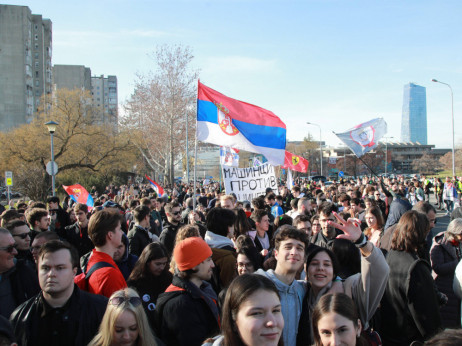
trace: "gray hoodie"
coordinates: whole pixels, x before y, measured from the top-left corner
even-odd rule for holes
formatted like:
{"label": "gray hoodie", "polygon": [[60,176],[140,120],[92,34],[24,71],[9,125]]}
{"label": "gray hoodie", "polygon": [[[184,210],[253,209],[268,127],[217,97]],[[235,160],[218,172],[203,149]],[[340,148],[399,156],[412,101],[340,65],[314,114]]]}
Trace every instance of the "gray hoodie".
{"label": "gray hoodie", "polygon": [[302,304],[306,289],[306,284],[302,281],[294,280],[291,285],[287,285],[279,280],[272,269],[265,271],[260,269],[255,272],[258,274],[263,275],[270,279],[276,285],[281,299],[282,314],[284,319],[284,324],[283,335],[284,345],[296,345],[297,335],[299,322],[302,310]]}

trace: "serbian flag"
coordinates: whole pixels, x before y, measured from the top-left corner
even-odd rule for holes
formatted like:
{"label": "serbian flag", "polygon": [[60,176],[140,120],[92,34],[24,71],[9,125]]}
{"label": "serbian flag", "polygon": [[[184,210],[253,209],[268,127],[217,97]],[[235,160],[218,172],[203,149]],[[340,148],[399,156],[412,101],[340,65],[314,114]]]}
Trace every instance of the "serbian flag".
{"label": "serbian flag", "polygon": [[300,156],[291,153],[287,151],[285,151],[285,159],[284,163],[283,168],[305,173],[308,169],[308,164],[309,166],[308,160]]}
{"label": "serbian flag", "polygon": [[341,141],[352,150],[357,157],[360,157],[368,152],[377,146],[380,139],[382,137],[387,133],[387,124],[383,118],[376,118],[367,122],[360,124],[345,132],[338,134],[334,132]]}
{"label": "serbian flag", "polygon": [[146,175],[145,176],[146,178],[154,188],[156,191],[158,195],[158,196],[162,196],[164,193],[164,191],[162,187],[157,183],[150,178]]}
{"label": "serbian flag", "polygon": [[63,184],[63,189],[68,193],[72,200],[73,200],[77,203],[82,203],[87,205],[90,212],[94,205],[94,201],[92,197],[84,187],[79,184],[73,184],[75,185],[65,186]]}
{"label": "serbian flag", "polygon": [[238,167],[239,165],[239,156],[238,154],[239,150],[234,148],[221,146],[220,149],[220,164],[224,166]]}
{"label": "serbian flag", "polygon": [[201,141],[223,146],[228,146],[264,155],[269,162],[274,165],[279,165],[283,164],[284,160],[286,141],[286,126],[274,113],[254,105],[230,98],[198,82],[197,119],[197,139]]}

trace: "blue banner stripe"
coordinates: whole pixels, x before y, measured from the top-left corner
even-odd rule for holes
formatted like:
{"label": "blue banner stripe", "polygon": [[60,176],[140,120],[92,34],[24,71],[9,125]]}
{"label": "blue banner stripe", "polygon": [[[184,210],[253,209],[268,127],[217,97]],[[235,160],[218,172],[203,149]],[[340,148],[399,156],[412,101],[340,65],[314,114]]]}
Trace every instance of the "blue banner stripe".
{"label": "blue banner stripe", "polygon": [[[278,149],[285,149],[286,143],[286,129],[278,127],[274,127],[257,125],[236,120],[232,120],[234,126],[253,144],[257,146]],[[197,121],[205,121],[218,124],[217,107],[212,103],[208,101],[198,100]]]}

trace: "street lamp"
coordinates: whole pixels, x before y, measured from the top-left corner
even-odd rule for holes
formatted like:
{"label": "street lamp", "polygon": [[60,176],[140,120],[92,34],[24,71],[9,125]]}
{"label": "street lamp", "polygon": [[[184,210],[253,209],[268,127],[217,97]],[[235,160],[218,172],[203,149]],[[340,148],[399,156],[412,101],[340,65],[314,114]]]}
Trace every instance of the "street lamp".
{"label": "street lamp", "polygon": [[53,135],[56,129],[57,125],[59,125],[58,123],[53,121],[50,121],[44,124],[47,126],[47,127],[51,137],[51,165],[52,185],[52,196],[55,197],[55,175],[54,158],[53,139]]}
{"label": "street lamp", "polygon": [[319,139],[320,151],[320,169],[320,175],[322,175],[323,169],[322,158],[323,160],[322,151],[322,144],[321,133],[321,129],[320,125],[309,122],[306,123],[309,125],[311,125],[319,127],[320,135]]}
{"label": "street lamp", "polygon": [[430,81],[446,85],[447,86],[448,86],[451,92],[451,101],[452,129],[452,175],[453,177],[456,175],[455,170],[455,148],[454,129],[454,120],[453,101],[453,92],[452,88],[449,84],[439,81],[435,79],[433,79]]}

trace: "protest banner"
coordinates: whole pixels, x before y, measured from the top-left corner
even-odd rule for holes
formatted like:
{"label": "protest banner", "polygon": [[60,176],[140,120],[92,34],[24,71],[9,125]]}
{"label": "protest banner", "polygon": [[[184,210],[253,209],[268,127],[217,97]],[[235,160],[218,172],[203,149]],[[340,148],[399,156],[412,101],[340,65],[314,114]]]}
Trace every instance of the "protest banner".
{"label": "protest banner", "polygon": [[274,193],[278,194],[278,185],[273,166],[268,163],[266,163],[256,167],[240,168],[230,167],[223,167],[223,176],[227,195],[233,192],[236,196],[238,201],[252,201],[253,198],[264,195],[267,188],[271,188]]}

